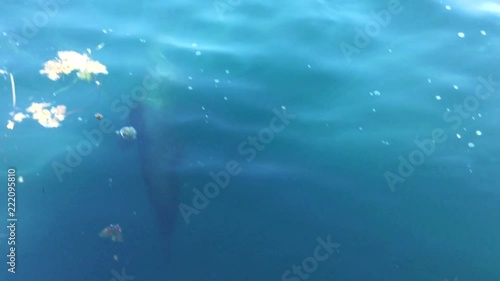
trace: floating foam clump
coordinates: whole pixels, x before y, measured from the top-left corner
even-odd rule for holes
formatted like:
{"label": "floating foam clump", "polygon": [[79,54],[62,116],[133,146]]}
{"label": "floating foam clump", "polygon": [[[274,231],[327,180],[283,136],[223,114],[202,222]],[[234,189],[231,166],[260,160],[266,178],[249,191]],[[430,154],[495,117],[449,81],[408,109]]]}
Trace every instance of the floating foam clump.
{"label": "floating foam clump", "polygon": [[81,54],[74,51],[58,51],[58,58],[45,62],[44,69],[40,70],[40,74],[47,75],[48,78],[55,81],[59,79],[62,74],[67,75],[74,71],[77,71],[77,75],[79,79],[86,80],[90,80],[92,74],[108,74],[106,66],[97,61],[92,60],[85,54]]}

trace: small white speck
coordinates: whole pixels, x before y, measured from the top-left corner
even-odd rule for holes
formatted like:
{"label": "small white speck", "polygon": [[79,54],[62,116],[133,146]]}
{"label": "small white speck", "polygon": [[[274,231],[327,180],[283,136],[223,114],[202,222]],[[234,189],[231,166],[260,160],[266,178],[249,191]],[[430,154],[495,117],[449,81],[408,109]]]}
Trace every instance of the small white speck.
{"label": "small white speck", "polygon": [[475,147],[474,143],[470,142],[468,143],[468,147],[473,148]]}
{"label": "small white speck", "polygon": [[458,35],[458,37],[463,38],[465,37],[465,34],[463,32],[459,32]]}
{"label": "small white speck", "polygon": [[201,52],[199,51],[197,51],[195,52],[196,56],[200,56],[201,54]]}
{"label": "small white speck", "polygon": [[284,110],[286,110],[286,107],[283,105],[280,107]]}
{"label": "small white speck", "polygon": [[311,67],[308,63],[307,67],[310,69]]}
{"label": "small white speck", "polygon": [[25,182],[24,181],[24,178],[21,176],[18,177],[18,182],[21,183]]}
{"label": "small white speck", "polygon": [[229,70],[226,69],[225,72],[227,74],[231,73],[229,71]]}
{"label": "small white speck", "polygon": [[461,139],[461,135],[457,133],[456,136],[458,139]]}
{"label": "small white speck", "polygon": [[482,118],[481,117],[483,116],[479,113],[478,112],[478,117]]}
{"label": "small white speck", "polygon": [[215,84],[216,83],[217,83],[221,82],[217,79],[214,79]]}
{"label": "small white speck", "polygon": [[372,96],[373,96],[373,92],[370,92],[369,95]]}
{"label": "small white speck", "polygon": [[476,135],[481,136],[482,134],[483,133],[479,130],[476,130]]}
{"label": "small white speck", "polygon": [[203,106],[200,108],[203,110],[205,110],[205,107]]}
{"label": "small white speck", "polygon": [[188,90],[192,90],[193,89],[192,86],[188,86]]}
{"label": "small white speck", "polygon": [[145,43],[147,41],[144,39],[140,39],[141,44],[142,43]]}
{"label": "small white speck", "polygon": [[83,120],[82,117],[78,117],[77,119],[78,121],[82,121]]}
{"label": "small white speck", "polygon": [[363,129],[361,126],[357,128],[360,130],[361,132]]}
{"label": "small white speck", "polygon": [[107,30],[103,29],[102,28],[102,32],[106,34],[107,32]]}
{"label": "small white speck", "polygon": [[427,80],[429,84],[432,83],[432,82],[430,78],[427,79],[429,80]]}
{"label": "small white speck", "polygon": [[205,115],[206,118],[208,118],[208,115]]}
{"label": "small white speck", "polygon": [[388,52],[391,53],[392,53],[392,49],[388,49]]}
{"label": "small white speck", "polygon": [[192,45],[191,43],[192,47],[197,47],[198,46],[197,43],[192,43]]}
{"label": "small white speck", "polygon": [[384,140],[382,140],[382,143],[385,145],[389,145],[389,142]]}
{"label": "small white speck", "polygon": [[379,91],[375,90],[374,93],[375,96],[380,96],[381,95]]}
{"label": "small white speck", "polygon": [[457,90],[460,88],[456,85],[453,85],[453,87],[456,91]]}
{"label": "small white speck", "polygon": [[374,108],[371,109],[373,110],[371,111],[376,112],[376,109]]}
{"label": "small white speck", "polygon": [[435,96],[436,100],[441,100],[441,97],[438,95]]}
{"label": "small white speck", "polygon": [[484,36],[486,36],[486,31],[482,30],[479,32]]}
{"label": "small white speck", "polygon": [[451,10],[451,6],[449,5],[445,5],[446,10]]}
{"label": "small white speck", "polygon": [[224,95],[224,100],[228,100],[229,99],[225,96]]}

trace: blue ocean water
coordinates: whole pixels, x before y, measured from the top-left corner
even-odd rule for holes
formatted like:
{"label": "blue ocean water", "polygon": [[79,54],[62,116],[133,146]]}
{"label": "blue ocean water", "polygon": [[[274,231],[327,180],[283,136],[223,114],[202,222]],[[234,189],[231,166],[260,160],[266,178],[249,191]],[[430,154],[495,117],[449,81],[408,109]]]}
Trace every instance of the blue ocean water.
{"label": "blue ocean water", "polygon": [[[197,2],[175,1],[145,1],[2,0],[0,27],[0,97],[2,125],[0,130],[2,226],[0,234],[1,280],[284,280],[408,280],[498,280],[500,276],[499,134],[500,101],[499,40],[499,0],[348,1],[318,0],[284,2],[225,0]],[[175,170],[179,198],[173,236],[165,237],[146,183],[151,171]],[[108,74],[97,74],[91,82],[76,80],[74,72],[54,82],[39,73],[45,62],[55,58],[60,50],[83,53],[107,66]],[[29,118],[16,123],[12,131],[5,127],[12,113],[23,112],[35,101],[67,106],[67,115],[59,128],[46,128]],[[16,170],[16,231],[8,232],[8,168]],[[125,242],[120,243],[99,237],[99,232],[112,222],[121,224]],[[141,124],[136,140],[124,140],[114,131],[132,124]],[[15,273],[8,272],[9,235],[15,235]],[[167,164],[173,141],[182,148],[174,168]],[[93,116],[101,112],[110,128],[103,131],[103,122]],[[11,76],[15,79],[16,105],[12,101]],[[146,87],[144,99],[128,101]],[[150,152],[147,140],[152,141],[159,153]],[[132,120],[140,108],[144,114]]]}

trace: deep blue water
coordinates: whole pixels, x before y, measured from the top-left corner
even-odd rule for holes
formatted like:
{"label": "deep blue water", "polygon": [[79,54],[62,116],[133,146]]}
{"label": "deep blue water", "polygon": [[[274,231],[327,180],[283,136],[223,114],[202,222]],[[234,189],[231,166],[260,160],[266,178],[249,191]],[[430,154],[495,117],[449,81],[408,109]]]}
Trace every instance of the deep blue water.
{"label": "deep blue water", "polygon": [[[1,280],[177,280],[181,281],[222,280],[338,280],[473,281],[500,280],[500,175],[500,103],[499,34],[500,0],[464,1],[345,1],[323,0],[269,2],[256,0],[178,1],[27,1],[1,0],[0,13],[0,68],[9,74],[0,74],[0,122],[7,124],[11,112],[23,112],[33,101],[67,105],[68,114],[59,128],[45,128],[28,118],[10,130],[2,124],[0,138],[2,223],[0,229]],[[213,180],[210,174],[228,170],[227,165],[237,165],[228,185],[188,216],[178,213],[173,237],[163,238],[141,168],[153,164],[160,171],[169,169],[166,159],[173,140],[183,148],[175,168],[181,206],[197,207],[196,193]],[[54,82],[39,74],[44,62],[56,57],[58,50],[85,53],[90,49],[90,57],[107,66],[108,74],[95,76],[100,83],[80,81],[73,85],[74,73]],[[113,131],[130,124],[134,107],[123,101],[151,74],[159,81],[141,104],[145,129],[137,128],[158,145],[157,163],[144,163],[140,148],[146,136],[131,141],[122,139]],[[7,168],[14,168],[18,177],[16,204],[16,274],[7,272]],[[53,163],[68,164],[69,151],[81,148],[87,133],[99,131],[103,123],[93,116],[101,112],[112,127],[71,170],[58,176]],[[102,228],[111,223],[121,224],[125,242],[117,243],[98,237]],[[316,248],[328,239],[341,246],[318,255]],[[17,102],[12,105],[10,73],[15,79]],[[115,277],[123,271],[128,278]],[[52,94],[67,86],[59,95]]]}

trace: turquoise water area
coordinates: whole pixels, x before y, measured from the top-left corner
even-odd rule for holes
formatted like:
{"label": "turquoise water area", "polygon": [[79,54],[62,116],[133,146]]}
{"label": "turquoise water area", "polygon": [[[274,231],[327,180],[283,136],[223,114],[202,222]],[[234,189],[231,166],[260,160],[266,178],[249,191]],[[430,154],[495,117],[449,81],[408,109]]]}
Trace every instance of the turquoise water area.
{"label": "turquoise water area", "polygon": [[[321,0],[274,2],[256,0],[174,1],[143,1],[5,0],[0,3],[0,162],[1,204],[0,247],[2,280],[182,280],[281,280],[285,281],[316,280],[494,281],[499,279],[500,163],[500,105],[499,34],[500,0],[348,1]],[[75,72],[54,81],[39,73],[46,61],[54,59],[60,50],[84,53],[107,67],[108,74],[93,75],[91,81],[75,80]],[[66,116],[58,128],[45,128],[30,117],[7,128],[12,113],[24,112],[35,101],[67,106]],[[8,168],[17,170],[15,274],[7,271],[10,250],[7,205]],[[98,236],[103,227],[117,222],[123,230],[123,244]],[[124,140],[114,131],[131,124],[138,130],[137,140]],[[11,74],[15,81],[16,103],[12,101]],[[161,218],[173,214],[177,221],[166,224]],[[162,200],[178,192],[177,203]],[[104,120],[96,120],[95,113],[103,114]],[[174,230],[169,236],[162,231],[166,228]]]}

